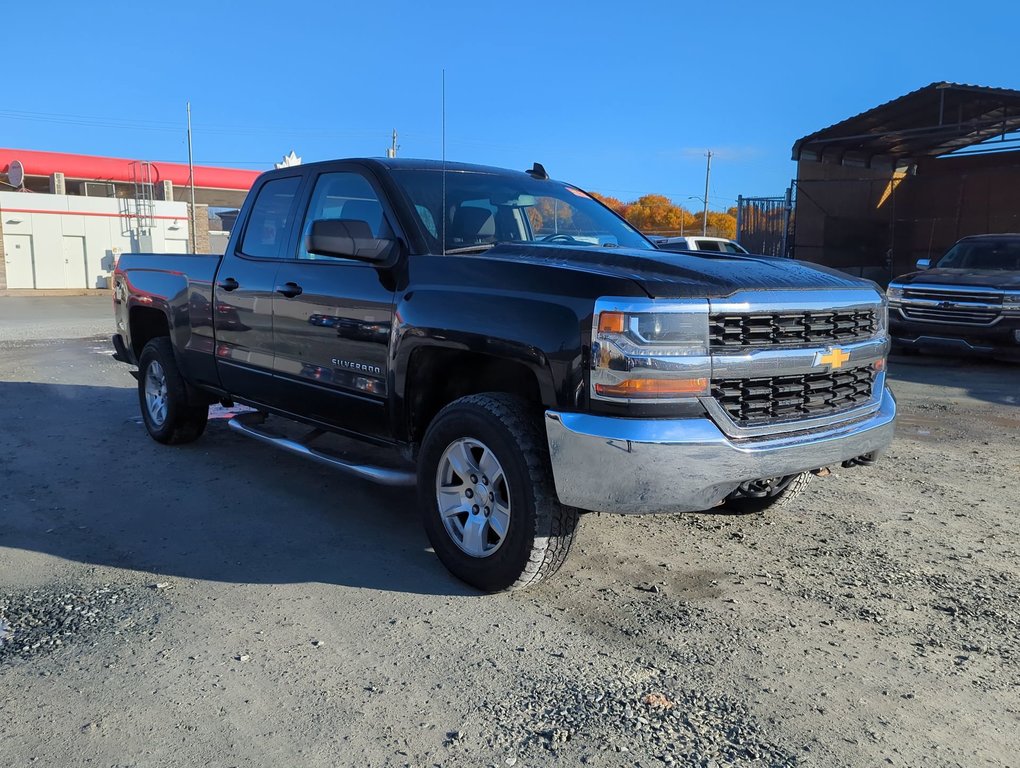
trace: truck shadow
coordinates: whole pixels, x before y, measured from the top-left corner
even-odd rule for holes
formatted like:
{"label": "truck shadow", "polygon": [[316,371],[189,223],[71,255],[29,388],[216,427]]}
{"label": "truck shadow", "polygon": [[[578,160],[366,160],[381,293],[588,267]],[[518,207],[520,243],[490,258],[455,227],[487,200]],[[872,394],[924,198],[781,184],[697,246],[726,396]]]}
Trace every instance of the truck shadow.
{"label": "truck shadow", "polygon": [[950,357],[925,353],[907,356],[895,354],[890,357],[890,376],[895,391],[895,382],[900,381],[926,385],[958,387],[966,390],[967,395],[975,399],[990,403],[1015,406],[1020,405],[1020,393],[1016,385],[1016,378],[1020,370],[1020,364],[981,358]]}
{"label": "truck shadow", "polygon": [[431,552],[419,520],[414,490],[379,487],[279,452],[232,433],[223,421],[211,421],[204,437],[189,446],[167,447],[150,440],[139,420],[135,389],[0,382],[0,544],[92,565],[128,569],[165,576],[242,583],[332,583],[361,588],[425,594],[468,595],[479,594],[450,576]]}

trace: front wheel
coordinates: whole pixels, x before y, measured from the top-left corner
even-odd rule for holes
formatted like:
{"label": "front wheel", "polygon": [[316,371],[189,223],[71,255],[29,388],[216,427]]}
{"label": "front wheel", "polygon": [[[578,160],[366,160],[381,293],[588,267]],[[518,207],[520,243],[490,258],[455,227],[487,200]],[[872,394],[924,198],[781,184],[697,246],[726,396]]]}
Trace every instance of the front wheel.
{"label": "front wheel", "polygon": [[189,400],[185,383],[177,366],[170,338],[158,337],[146,343],[139,358],[138,392],[141,410],[146,429],[152,438],[164,444],[180,444],[194,441],[204,432],[208,417],[208,405],[193,405]]}
{"label": "front wheel", "polygon": [[424,526],[436,555],[454,575],[469,584],[487,592],[519,589],[530,586],[553,574],[565,561],[577,526],[578,510],[560,504],[556,498],[546,440],[539,418],[523,400],[503,393],[466,396],[448,405],[436,416],[426,433],[419,456],[418,486]]}

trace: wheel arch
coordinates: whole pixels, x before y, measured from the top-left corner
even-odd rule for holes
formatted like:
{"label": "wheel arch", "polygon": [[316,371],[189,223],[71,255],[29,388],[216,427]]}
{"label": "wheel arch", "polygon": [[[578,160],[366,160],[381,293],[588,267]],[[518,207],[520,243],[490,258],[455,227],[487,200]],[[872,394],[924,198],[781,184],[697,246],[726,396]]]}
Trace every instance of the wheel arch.
{"label": "wheel arch", "polygon": [[551,381],[544,388],[541,379],[541,371],[519,359],[469,350],[438,347],[421,347],[410,355],[403,400],[406,432],[409,442],[418,444],[431,422],[443,407],[465,396],[493,392],[515,395],[539,411],[544,407]]}
{"label": "wheel arch", "polygon": [[148,342],[155,338],[164,336],[171,337],[170,322],[165,310],[156,307],[135,305],[129,308],[129,324],[131,349],[136,360],[140,359],[141,353]]}

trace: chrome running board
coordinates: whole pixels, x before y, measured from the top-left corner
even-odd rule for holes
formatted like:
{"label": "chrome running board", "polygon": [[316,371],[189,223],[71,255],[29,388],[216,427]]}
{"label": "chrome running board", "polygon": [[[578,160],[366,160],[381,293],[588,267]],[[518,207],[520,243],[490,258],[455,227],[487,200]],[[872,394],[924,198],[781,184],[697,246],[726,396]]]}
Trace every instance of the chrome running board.
{"label": "chrome running board", "polygon": [[[391,486],[412,486],[416,484],[416,476],[414,472],[371,465],[353,463],[315,449],[304,443],[271,434],[258,428],[265,419],[263,413],[252,412],[235,416],[228,421],[229,428],[242,434],[296,455],[313,460],[347,473],[379,484]],[[313,431],[313,435],[322,434]]]}

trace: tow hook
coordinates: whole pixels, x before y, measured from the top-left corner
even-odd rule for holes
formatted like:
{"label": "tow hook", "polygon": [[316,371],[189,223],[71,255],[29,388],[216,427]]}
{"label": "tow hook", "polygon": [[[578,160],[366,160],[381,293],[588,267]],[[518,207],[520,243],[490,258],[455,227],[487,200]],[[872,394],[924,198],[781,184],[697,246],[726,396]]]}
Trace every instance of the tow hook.
{"label": "tow hook", "polygon": [[858,466],[870,466],[876,463],[878,456],[876,453],[868,453],[842,462],[842,467],[847,468]]}

